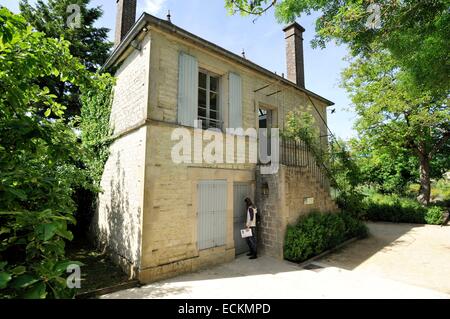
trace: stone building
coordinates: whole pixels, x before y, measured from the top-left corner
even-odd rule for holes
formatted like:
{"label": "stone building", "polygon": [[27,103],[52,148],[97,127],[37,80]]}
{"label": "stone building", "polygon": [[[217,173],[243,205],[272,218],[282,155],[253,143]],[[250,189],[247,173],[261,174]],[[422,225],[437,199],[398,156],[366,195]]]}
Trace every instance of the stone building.
{"label": "stone building", "polygon": [[[225,128],[282,128],[287,112],[298,109],[309,110],[314,116],[323,136],[327,136],[326,109],[332,102],[306,89],[304,83],[302,27],[296,23],[285,28],[287,60],[287,79],[172,24],[145,13],[135,22],[136,1],[117,0],[118,11],[115,49],[103,68],[115,69],[116,83],[110,121],[113,129],[114,139],[102,178],[98,209],[92,227],[98,241],[129,274],[143,282],[150,282],[207,266],[232,260],[236,255],[245,251],[245,244],[238,233],[244,225],[245,211],[243,199],[247,196],[255,199],[259,214],[259,250],[282,259],[285,226],[311,210],[333,211],[337,209],[330,196],[330,188],[322,171],[300,143],[279,143],[279,169],[270,174],[264,172],[265,165],[248,160],[256,155],[251,143],[258,140],[258,136],[247,136],[238,132],[228,133]],[[222,139],[224,151],[230,149],[234,151],[231,161],[206,162],[194,154],[192,161],[178,162],[174,159],[174,132],[181,128],[195,136],[200,135],[201,146],[207,146],[206,129],[211,128],[224,133],[214,138]],[[201,120],[202,127],[196,129],[196,120]],[[245,147],[244,152],[237,145],[242,142]],[[230,156],[216,151],[222,158]]]}

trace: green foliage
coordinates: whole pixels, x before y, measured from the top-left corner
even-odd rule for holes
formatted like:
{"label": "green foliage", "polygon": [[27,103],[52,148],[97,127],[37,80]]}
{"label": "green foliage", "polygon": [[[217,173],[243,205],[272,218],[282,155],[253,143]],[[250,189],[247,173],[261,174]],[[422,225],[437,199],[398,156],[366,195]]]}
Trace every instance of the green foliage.
{"label": "green foliage", "polygon": [[[449,75],[450,69],[448,54],[450,50],[450,15],[448,0],[422,1],[411,0],[403,1],[384,1],[348,0],[342,1],[320,0],[282,0],[275,3],[275,14],[281,22],[291,22],[302,14],[310,14],[313,10],[321,15],[316,21],[316,36],[312,43],[314,47],[324,47],[330,40],[345,44],[350,49],[351,65],[344,71],[342,84],[349,92],[358,117],[357,128],[360,136],[367,140],[362,143],[366,148],[361,150],[362,172],[369,184],[377,184],[383,192],[403,191],[406,185],[420,175],[419,201],[427,205],[430,200],[430,176],[438,176],[448,170],[450,143],[450,114],[448,110]],[[257,14],[273,2],[269,0],[256,1],[248,0],[225,0],[226,5],[230,12],[240,11],[249,14]],[[367,26],[372,14],[368,9],[371,4],[380,5],[381,28],[374,28]]]}
{"label": "green foliage", "polygon": [[[69,45],[69,51],[74,57],[78,58],[88,71],[95,72],[103,65],[107,58],[112,45],[108,40],[108,35],[109,29],[95,26],[96,22],[102,17],[103,13],[101,7],[88,8],[90,0],[58,0],[38,1],[32,5],[26,0],[20,0],[20,10],[22,15],[37,31],[42,32],[49,38],[62,38],[68,41]],[[80,114],[81,105],[79,96],[81,92],[78,87],[71,85],[70,81],[58,81],[58,75],[50,75],[39,80],[38,84],[49,88],[50,92],[57,96],[56,100],[67,107],[65,114],[67,118]],[[79,27],[68,27],[67,21],[72,12],[67,12],[68,6],[74,4],[78,5],[81,13]]]}
{"label": "green foliage", "polygon": [[[302,14],[309,14],[314,11],[319,12],[320,16],[316,21],[316,36],[313,42],[313,46],[323,47],[332,40],[346,44],[350,49],[353,56],[372,54],[374,44],[380,49],[389,51],[395,61],[396,65],[411,74],[414,83],[422,89],[443,92],[448,92],[450,66],[448,57],[450,30],[450,16],[448,0],[421,1],[414,0],[398,1],[382,0],[373,2],[368,0],[346,0],[342,1],[326,0],[282,0],[276,2],[275,14],[280,22],[291,22]],[[232,14],[236,11],[257,14],[270,5],[273,0],[225,0],[226,6]],[[380,5],[380,17],[381,27],[374,29],[366,26],[372,14],[367,8],[373,3]]]}
{"label": "green foliage", "polygon": [[425,223],[424,215],[425,216],[426,209],[413,199],[403,198],[396,195],[389,195],[375,194],[365,199],[367,207],[366,209],[367,219],[374,221],[385,221],[401,223]]}
{"label": "green foliage", "polygon": [[331,181],[333,187],[337,188],[340,194],[340,200],[342,203],[355,192],[355,188],[360,182],[360,175],[359,168],[355,163],[349,150],[345,142],[341,141],[333,140],[328,144],[321,143],[320,138],[320,131],[310,111],[292,111],[287,114],[285,122],[285,129],[281,132],[281,136],[305,142],[306,145],[318,164],[323,168],[323,171]]}
{"label": "green foliage", "polygon": [[[356,125],[359,134],[364,137],[359,144],[361,163],[368,173],[378,174],[378,179],[381,185],[388,191],[396,189],[404,190],[407,183],[420,173],[420,182],[421,186],[419,200],[423,203],[428,204],[430,197],[430,183],[432,158],[445,151],[450,135],[450,114],[448,110],[447,99],[446,95],[433,95],[431,91],[419,90],[412,82],[409,74],[398,69],[390,54],[383,52],[372,53],[371,58],[357,58],[343,74],[343,85],[351,95],[352,102],[358,117]],[[417,165],[413,174],[409,173],[413,164]]]}
{"label": "green foliage", "polygon": [[318,127],[312,114],[311,109],[307,108],[309,109],[305,111],[296,110],[298,111],[291,111],[286,115],[285,124],[285,128],[281,133],[282,137],[291,138],[296,140],[300,140],[305,142],[310,151],[318,162],[319,163],[326,163],[326,151],[323,146],[320,142],[320,131]]}
{"label": "green foliage", "polygon": [[229,13],[233,14],[238,11],[242,16],[253,15],[261,15],[267,11],[276,4],[276,1],[272,0],[271,1],[267,0],[253,0],[249,1],[245,0],[225,0],[225,6]]}
{"label": "green foliage", "polygon": [[441,179],[443,175],[444,174],[448,171],[450,171],[450,139],[448,139],[442,146],[439,152],[435,153],[430,162],[431,168],[431,178],[436,179]]}
{"label": "green foliage", "polygon": [[286,234],[284,250],[284,257],[289,260],[293,261],[300,262],[319,254],[340,244],[346,240],[355,237],[365,238],[368,233],[366,226],[360,221],[352,217],[346,213],[322,213],[314,212],[304,216],[302,216],[295,225],[289,225]]}
{"label": "green foliage", "polygon": [[428,208],[425,216],[425,220],[427,224],[433,224],[438,225],[442,223],[443,221],[444,208],[438,206],[434,206],[429,208]]}
{"label": "green foliage", "polygon": [[338,189],[340,190],[341,194],[345,193],[349,194],[355,192],[356,188],[362,181],[362,175],[360,169],[355,159],[355,156],[352,152],[347,142],[341,140],[337,141],[333,141],[330,145],[330,169]]}
{"label": "green foliage", "polygon": [[[0,8],[0,210],[0,277],[1,297],[6,298],[22,297],[33,298],[63,298],[73,296],[74,291],[67,288],[63,277],[67,263],[64,253],[64,242],[73,238],[67,226],[76,222],[72,215],[76,207],[72,197],[75,187],[91,188],[86,172],[82,167],[82,162],[86,154],[79,143],[71,122],[64,118],[65,106],[58,102],[56,97],[48,88],[39,86],[35,81],[52,75],[61,82],[67,83],[82,90],[86,88],[94,89],[104,87],[104,82],[108,75],[100,76],[87,71],[82,63],[70,54],[68,42],[60,39],[47,38],[43,33],[37,32],[19,15],[14,15],[5,8]],[[49,119],[51,115],[55,115],[58,119]]]}
{"label": "green foliage", "polygon": [[319,129],[311,112],[310,108],[306,109],[308,110],[302,111],[299,110],[295,111],[290,111],[286,116],[285,124],[285,128],[283,132],[283,136],[293,138],[297,138],[306,142],[310,147],[316,147],[318,154],[320,150],[317,145],[319,140],[320,133]]}
{"label": "green foliage", "polygon": [[82,95],[81,126],[81,137],[84,150],[91,155],[85,157],[85,163],[89,172],[89,176],[98,188],[103,171],[104,166],[109,155],[109,146],[111,142],[111,129],[109,121],[110,117],[112,103],[114,78],[105,78],[105,87],[88,90]]}
{"label": "green foliage", "polygon": [[[440,179],[431,183],[431,198],[433,202],[443,203],[450,202],[450,181],[445,179]],[[407,186],[406,195],[411,197],[419,191],[420,185],[416,183],[412,183]]]}
{"label": "green foliage", "polygon": [[3,262],[0,278],[0,298],[30,298],[37,299],[49,297],[56,298],[72,298],[76,291],[66,288],[66,267],[70,264],[82,265],[81,263],[66,260],[64,254],[65,240],[72,240],[72,233],[67,230],[67,224],[75,222],[72,216],[48,209],[40,212],[19,211],[11,212],[0,212],[0,219],[2,220],[0,250],[0,254],[8,260]]}
{"label": "green foliage", "polygon": [[348,212],[344,211],[343,213],[340,213],[340,216],[344,222],[345,226],[345,230],[344,237],[346,239],[358,237],[356,238],[366,238],[369,234],[367,226],[360,220],[362,219],[357,218],[352,214]]}
{"label": "green foliage", "polygon": [[[383,193],[391,193],[402,194],[406,192],[408,184],[417,180],[419,176],[417,168],[419,165],[417,156],[407,149],[400,147],[387,147],[383,145],[373,145],[374,139],[363,137],[360,139],[353,139],[349,142],[355,163],[360,170],[361,175],[360,179],[363,184],[374,188]],[[419,192],[418,187],[415,194]]]}
{"label": "green foliage", "polygon": [[377,193],[374,193],[364,199],[366,218],[373,221],[383,221],[400,223],[439,224],[442,222],[443,208],[437,206],[425,207],[419,204],[416,200],[396,195],[385,195]]}
{"label": "green foliage", "polygon": [[439,201],[450,201],[450,180],[442,179],[439,180],[432,184],[432,195],[433,199],[435,199]]}
{"label": "green foliage", "polygon": [[342,210],[346,212],[353,217],[357,219],[365,219],[365,212],[366,208],[363,202],[364,196],[359,190],[352,190],[354,191],[340,192],[335,200],[338,207]]}

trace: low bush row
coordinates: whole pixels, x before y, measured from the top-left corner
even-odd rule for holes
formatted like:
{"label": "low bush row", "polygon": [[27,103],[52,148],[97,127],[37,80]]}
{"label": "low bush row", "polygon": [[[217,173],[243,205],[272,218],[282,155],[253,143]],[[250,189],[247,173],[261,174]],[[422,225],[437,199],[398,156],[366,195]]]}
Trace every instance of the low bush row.
{"label": "low bush row", "polygon": [[348,213],[325,213],[313,212],[300,218],[296,224],[288,226],[285,239],[284,254],[285,259],[297,262],[301,262],[321,253],[329,249],[333,248],[347,240],[354,237],[358,237],[363,238],[367,236],[368,232],[367,228],[363,222],[353,217]]}
{"label": "low bush row", "polygon": [[366,219],[374,221],[401,222],[405,223],[434,224],[441,224],[443,221],[444,208],[440,206],[431,206],[425,207],[418,203],[416,200],[395,195],[372,194],[364,199],[362,207]]}

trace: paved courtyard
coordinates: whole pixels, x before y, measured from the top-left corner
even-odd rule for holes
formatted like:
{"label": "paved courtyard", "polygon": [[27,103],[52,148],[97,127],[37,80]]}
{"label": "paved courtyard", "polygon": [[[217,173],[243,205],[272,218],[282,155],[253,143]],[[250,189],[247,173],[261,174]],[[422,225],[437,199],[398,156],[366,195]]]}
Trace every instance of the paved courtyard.
{"label": "paved courtyard", "polygon": [[385,223],[368,223],[371,235],[369,238],[355,242],[341,250],[325,257],[320,260],[323,265],[342,268],[346,270],[389,279],[450,294],[450,226],[445,226]]}
{"label": "paved courtyard", "polygon": [[352,243],[338,251],[313,262],[308,269],[302,269],[298,265],[264,256],[255,260],[250,260],[243,255],[230,263],[137,288],[130,289],[102,296],[102,298],[220,298],[234,298],[253,299],[266,298],[450,298],[450,227],[381,223],[368,223],[371,234],[369,238]]}

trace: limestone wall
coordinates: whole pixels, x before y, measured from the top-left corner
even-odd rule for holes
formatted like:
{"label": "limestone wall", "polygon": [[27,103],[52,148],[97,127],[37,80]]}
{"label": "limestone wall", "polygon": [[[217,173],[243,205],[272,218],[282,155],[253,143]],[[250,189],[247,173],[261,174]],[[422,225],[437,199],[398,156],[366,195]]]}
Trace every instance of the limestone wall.
{"label": "limestone wall", "polygon": [[[103,191],[99,198],[99,208],[94,223],[94,228],[99,239],[130,274],[146,283],[221,262],[234,259],[233,222],[233,183],[238,182],[249,182],[256,188],[256,163],[250,163],[174,163],[171,156],[172,148],[177,143],[170,138],[177,127],[178,61],[179,52],[183,51],[197,57],[200,67],[221,76],[220,98],[224,127],[228,127],[228,72],[239,73],[242,79],[243,109],[243,128],[258,128],[258,107],[273,109],[278,127],[282,128],[285,116],[292,109],[307,109],[310,103],[305,94],[287,85],[274,82],[273,78],[265,76],[189,42],[152,27],[141,42],[141,50],[129,49],[130,54],[124,59],[116,74],[117,80],[111,118],[111,123],[117,138],[111,147],[111,155],[107,162],[101,184]],[[283,168],[277,175],[265,175],[275,191],[266,201],[260,195],[263,229],[261,233],[263,246],[273,255],[280,254],[286,224],[304,210],[296,204],[301,197],[296,189],[304,181],[297,175],[292,175]],[[222,179],[227,181],[227,237],[225,246],[199,251],[197,247],[197,185],[200,180]],[[316,105],[322,116],[326,115],[324,103],[314,99]],[[258,92],[253,91],[269,84],[270,86]],[[318,118],[317,123],[324,131],[324,126]],[[301,192],[308,192],[305,185]],[[244,154],[238,154],[236,158],[242,158]],[[316,118],[317,113],[311,109]],[[247,138],[246,151],[249,142]]]}
{"label": "limestone wall", "polygon": [[147,118],[149,85],[149,65],[151,44],[151,40],[148,34],[141,42],[142,50],[137,50],[133,49],[117,70],[115,76],[117,80],[114,90],[114,97],[112,106],[110,122],[116,136],[128,131],[139,124]]}
{"label": "limestone wall", "polygon": [[130,274],[134,274],[140,262],[143,203],[143,192],[146,132],[146,128],[144,127],[115,141],[110,149],[111,154],[105,166],[101,184],[102,191],[99,195],[98,202],[98,209],[92,225],[100,247],[105,248],[120,265]]}
{"label": "limestone wall", "polygon": [[100,186],[102,190],[98,198],[98,207],[92,223],[91,228],[99,246],[109,252],[114,260],[122,266],[131,276],[135,276],[140,265],[141,253],[142,222],[144,195],[144,184],[145,156],[147,141],[147,127],[141,125],[147,118],[148,95],[148,77],[150,54],[150,37],[146,37],[142,42],[142,49],[132,51],[118,69],[116,74],[117,82],[115,88],[110,121],[115,139],[110,148],[110,155],[106,163]]}
{"label": "limestone wall", "polygon": [[[228,72],[239,73],[242,79],[243,109],[243,128],[258,128],[258,107],[263,106],[273,109],[276,113],[278,127],[282,128],[286,114],[290,111],[295,109],[310,110],[322,132],[326,132],[325,126],[309,100],[306,94],[287,85],[278,83],[272,78],[260,74],[226,58],[194,45],[188,41],[179,39],[173,35],[153,29],[151,33],[152,45],[150,80],[150,91],[154,93],[150,97],[149,117],[152,119],[176,124],[177,110],[178,60],[179,52],[183,51],[198,58],[199,68],[207,70],[220,76],[221,86],[220,94],[222,111],[224,123],[224,127],[228,127]],[[315,98],[311,98],[322,116],[326,121],[326,105]],[[269,84],[270,86],[257,92],[253,92]],[[282,91],[277,94],[269,95],[278,91]]]}
{"label": "limestone wall", "polygon": [[[171,140],[171,133],[177,128],[178,60],[180,50],[198,58],[199,67],[220,76],[220,105],[224,122],[224,127],[228,127],[228,72],[234,72],[241,75],[243,88],[243,128],[258,128],[258,107],[266,107],[274,110],[277,127],[283,127],[284,118],[289,110],[300,109],[307,110],[311,103],[304,93],[282,84],[276,83],[265,89],[255,93],[257,89],[274,82],[272,79],[208,51],[189,42],[151,28],[151,42],[147,148],[145,176],[145,187],[142,241],[142,259],[139,275],[141,281],[148,282],[171,276],[177,273],[189,271],[234,258],[233,225],[233,183],[239,181],[255,183],[256,164],[247,163],[223,164],[189,163],[175,164],[171,157],[171,151],[176,142]],[[225,246],[199,251],[197,247],[197,185],[199,181],[208,179],[226,179],[228,184],[227,225],[227,240]],[[263,232],[266,242],[271,241],[276,252],[280,253],[283,240],[284,232],[288,217],[277,218],[279,203],[266,208],[265,223],[277,230]],[[325,106],[322,102],[313,99],[322,116],[326,117]],[[315,110],[310,108],[319,126],[324,132],[324,126]],[[278,203],[283,201],[283,190],[279,189]],[[277,183],[277,174],[271,179]],[[279,94],[267,96],[279,90]],[[193,128],[187,128],[191,133]]]}
{"label": "limestone wall", "polygon": [[[259,168],[256,170],[256,203],[259,209],[260,215],[259,230],[259,241],[262,251],[272,256],[279,258],[283,258],[283,248],[286,228],[288,224],[294,224],[300,216],[307,214],[312,211],[331,212],[337,212],[337,206],[332,200],[328,189],[321,186],[309,173],[305,168],[294,167],[290,167],[282,165],[278,173],[273,175],[262,175]],[[313,203],[309,203],[304,200],[307,198],[313,199]]]}
{"label": "limestone wall", "polygon": [[[139,272],[139,279],[144,282],[149,282],[234,259],[233,222],[233,183],[238,182],[254,182],[254,174],[255,166],[240,164],[229,165],[225,164],[213,164],[207,165],[183,163],[177,164],[173,163],[171,156],[172,147],[175,142],[171,142],[171,134],[177,126],[159,122],[150,121],[149,126],[146,173],[145,180],[145,209],[143,217],[142,248],[142,260]],[[227,230],[226,245],[199,251],[197,245],[198,206],[197,199],[197,184],[203,180],[226,180],[228,185],[227,194]]]}

